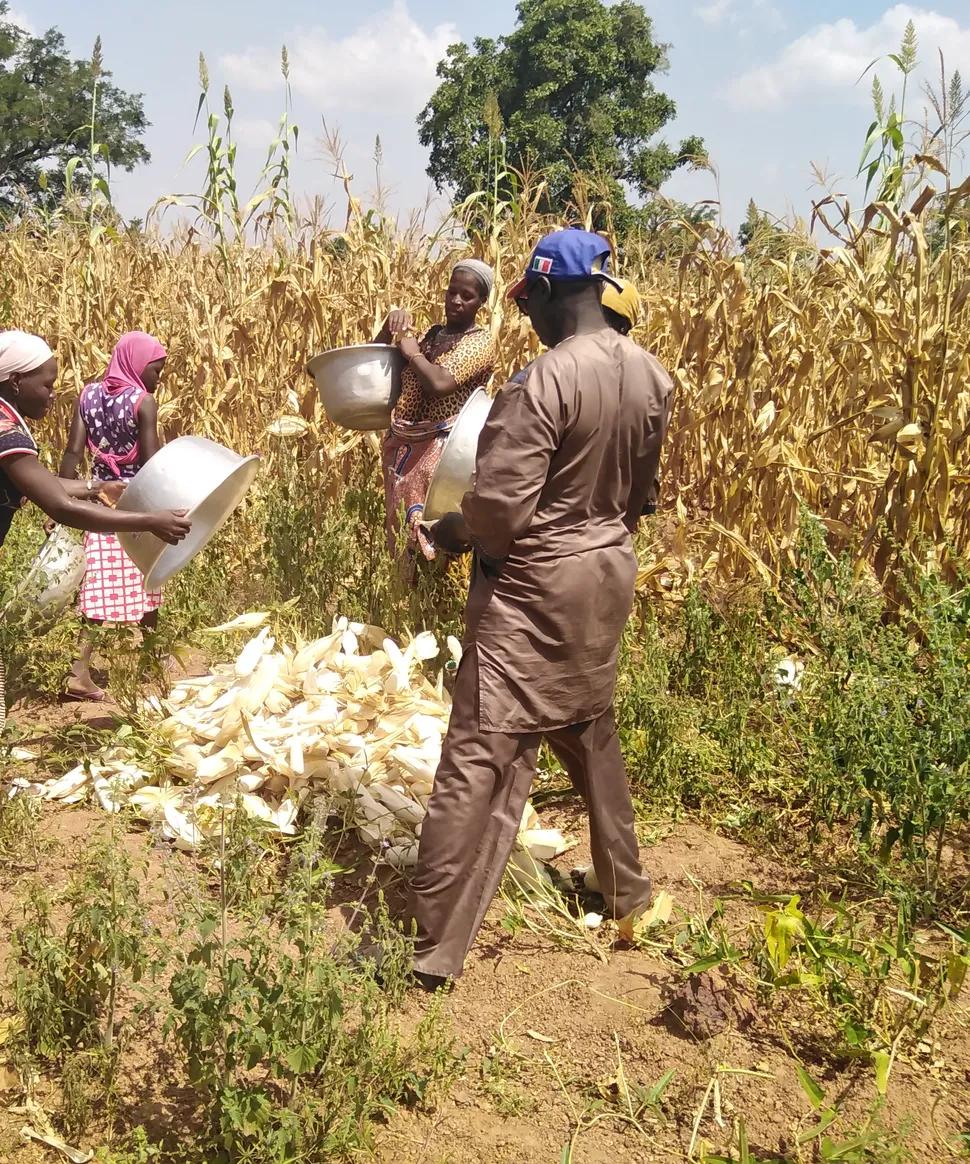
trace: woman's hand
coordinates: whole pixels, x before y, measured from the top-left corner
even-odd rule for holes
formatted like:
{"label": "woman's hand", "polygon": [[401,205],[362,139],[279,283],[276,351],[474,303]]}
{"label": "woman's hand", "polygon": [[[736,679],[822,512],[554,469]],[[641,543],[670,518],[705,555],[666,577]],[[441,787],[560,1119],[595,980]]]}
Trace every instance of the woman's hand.
{"label": "woman's hand", "polygon": [[186,510],[172,511],[158,511],[148,515],[149,524],[148,531],[169,544],[177,544],[191,531],[191,523],[185,517]]}
{"label": "woman's hand", "polygon": [[401,309],[395,309],[389,313],[385,322],[385,328],[390,332],[392,336],[409,331],[413,328],[413,319],[411,315],[408,311]]}
{"label": "woman's hand", "polygon": [[98,491],[98,496],[108,505],[112,507],[116,506],[127,487],[127,481],[116,481],[104,482]]}
{"label": "woman's hand", "polygon": [[411,331],[413,327],[413,319],[409,312],[402,309],[393,309],[388,314],[380,330],[374,338],[373,342],[381,344],[392,344],[399,335]]}
{"label": "woman's hand", "polygon": [[409,362],[420,354],[420,346],[418,341],[412,336],[402,336],[399,340],[397,345],[401,353]]}

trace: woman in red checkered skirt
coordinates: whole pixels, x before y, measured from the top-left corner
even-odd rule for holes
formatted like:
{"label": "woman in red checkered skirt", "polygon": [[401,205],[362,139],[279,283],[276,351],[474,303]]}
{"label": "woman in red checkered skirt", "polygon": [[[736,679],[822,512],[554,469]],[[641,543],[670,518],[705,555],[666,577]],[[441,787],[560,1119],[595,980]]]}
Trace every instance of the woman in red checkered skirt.
{"label": "woman in red checkered skirt", "polygon": [[[138,331],[127,333],[118,341],[102,381],[87,384],[80,395],[60,471],[61,477],[74,478],[86,450],[91,455],[93,478],[103,481],[129,480],[158,450],[157,406],[154,396],[166,358],[165,348],[152,336]],[[141,573],[124,551],[114,534],[88,533],[84,539],[87,569],[79,597],[79,612],[90,624],[138,624],[147,631],[155,629],[162,591],[146,591]],[[69,698],[100,701],[105,695],[94,681],[90,671],[92,636],[82,631],[78,658],[73,664],[67,688]]]}

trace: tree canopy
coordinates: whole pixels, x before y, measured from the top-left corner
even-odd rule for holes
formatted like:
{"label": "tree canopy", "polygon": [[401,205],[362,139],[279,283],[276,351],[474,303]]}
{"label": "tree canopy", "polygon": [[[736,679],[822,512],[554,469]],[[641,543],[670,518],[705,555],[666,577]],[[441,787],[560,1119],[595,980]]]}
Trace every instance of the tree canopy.
{"label": "tree canopy", "polygon": [[449,189],[460,199],[490,187],[496,158],[517,170],[536,172],[548,183],[547,208],[556,211],[569,204],[576,172],[586,175],[619,208],[627,207],[627,189],[644,198],[657,190],[676,168],[703,156],[703,141],[692,136],[675,147],[653,139],[676,114],[674,101],[653,86],[652,75],[667,70],[667,46],[654,41],[652,22],[640,5],[627,0],[608,6],[599,0],[520,0],[515,31],[497,40],[477,38],[472,45],[452,45],[437,71],[441,82],[419,117],[420,141],[430,149],[429,175],[440,189]]}
{"label": "tree canopy", "polygon": [[95,55],[91,60],[71,60],[63,36],[54,28],[37,37],[29,34],[9,19],[9,3],[0,0],[0,213],[11,213],[26,202],[42,203],[56,201],[65,191],[65,170],[71,158],[87,156],[91,143],[92,98],[97,84],[96,141],[105,145],[111,164],[130,171],[135,165],[149,160],[149,154],[140,139],[147,127],[141,95],[129,94],[114,86]]}

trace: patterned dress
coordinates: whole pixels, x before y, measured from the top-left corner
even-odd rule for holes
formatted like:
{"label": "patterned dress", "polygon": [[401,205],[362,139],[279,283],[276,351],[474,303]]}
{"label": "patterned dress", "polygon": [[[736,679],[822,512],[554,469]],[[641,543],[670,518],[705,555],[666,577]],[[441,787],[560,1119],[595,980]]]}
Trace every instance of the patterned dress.
{"label": "patterned dress", "polygon": [[[146,591],[141,573],[124,551],[114,534],[86,533],[84,543],[87,560],[87,570],[79,596],[79,611],[85,617],[97,622],[136,623],[161,605],[161,590]],[[99,382],[84,387],[79,402],[79,411],[86,428],[88,448],[93,458],[93,475],[96,480],[107,481],[133,478],[141,464],[137,417],[139,407],[147,393],[143,388],[127,388],[120,392],[108,394]]]}
{"label": "patterned dress", "polygon": [[[16,409],[5,401],[0,400],[0,546],[2,546],[15,514],[24,502],[24,496],[4,472],[5,458],[24,454],[37,456],[37,446]],[[5,666],[0,657],[0,733],[4,729],[6,718],[5,687]]]}
{"label": "patterned dress", "polygon": [[0,400],[0,545],[2,545],[9,530],[13,517],[22,504],[24,499],[20,491],[10,480],[3,469],[4,461],[7,457],[19,454],[37,455],[37,446],[16,409],[5,401]]}
{"label": "patterned dress", "polygon": [[[456,390],[448,396],[438,397],[427,391],[410,364],[403,370],[401,391],[384,444],[383,464],[388,544],[393,554],[399,552],[400,535],[406,531],[405,551],[412,556],[418,549],[427,560],[435,559],[435,547],[419,527],[428,488],[448,435],[462,407],[476,389],[487,385],[492,374],[495,358],[494,344],[489,330],[477,327],[460,334],[451,333],[439,324],[427,331],[419,344],[422,355],[431,362],[449,371],[456,381]],[[404,529],[398,520],[403,509]]]}

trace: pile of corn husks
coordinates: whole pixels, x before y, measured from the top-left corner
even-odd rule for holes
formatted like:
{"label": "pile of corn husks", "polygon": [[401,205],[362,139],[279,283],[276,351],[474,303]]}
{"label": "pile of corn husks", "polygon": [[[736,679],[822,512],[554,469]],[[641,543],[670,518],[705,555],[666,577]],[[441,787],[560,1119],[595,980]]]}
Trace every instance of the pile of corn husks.
{"label": "pile of corn husks", "polygon": [[[293,834],[306,801],[321,800],[325,810],[343,797],[360,838],[381,849],[385,862],[400,869],[412,866],[449,716],[450,702],[441,671],[433,684],[422,668],[441,653],[434,634],[423,631],[402,648],[380,629],[337,619],[329,636],[294,648],[277,644],[265,626],[248,642],[234,662],[217,664],[209,675],[177,681],[165,701],[150,700],[145,709],[162,743],[168,779],[156,784],[123,743],[45,784],[24,785],[22,791],[67,804],[93,794],[108,812],[130,807],[179,847],[192,850],[219,827],[221,810],[238,808],[285,833]],[[559,831],[539,829],[535,811],[527,804],[515,860],[524,873],[539,874],[534,861],[550,859],[568,847]],[[268,616],[253,613],[211,630],[222,632],[257,628]],[[461,646],[450,637],[447,646],[454,663],[460,660]]]}

